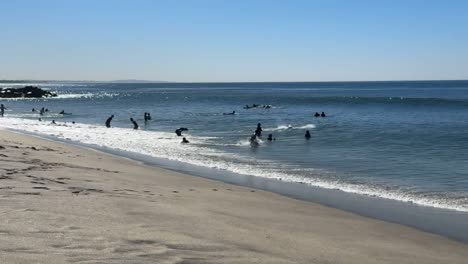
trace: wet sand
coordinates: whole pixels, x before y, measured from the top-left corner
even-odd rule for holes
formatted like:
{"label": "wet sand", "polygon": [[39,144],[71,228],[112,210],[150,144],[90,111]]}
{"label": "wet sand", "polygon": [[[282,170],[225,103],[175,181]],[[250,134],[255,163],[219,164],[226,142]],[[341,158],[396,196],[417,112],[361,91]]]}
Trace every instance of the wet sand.
{"label": "wet sand", "polygon": [[84,148],[0,130],[0,263],[465,263],[468,258],[468,245],[397,224],[388,223],[308,202],[299,201],[272,193],[191,176],[146,165],[127,159]]}

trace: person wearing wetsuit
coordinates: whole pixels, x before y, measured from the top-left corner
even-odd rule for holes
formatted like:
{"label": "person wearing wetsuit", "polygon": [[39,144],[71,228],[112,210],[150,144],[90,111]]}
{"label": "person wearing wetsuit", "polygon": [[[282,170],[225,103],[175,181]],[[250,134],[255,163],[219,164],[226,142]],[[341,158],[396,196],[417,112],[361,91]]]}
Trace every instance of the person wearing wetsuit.
{"label": "person wearing wetsuit", "polygon": [[64,115],[65,113],[63,109],[59,114],[60,114]]}
{"label": "person wearing wetsuit", "polygon": [[317,111],[314,116],[316,117],[320,117],[320,115]]}
{"label": "person wearing wetsuit", "polygon": [[189,142],[184,136],[181,143],[185,143],[183,144],[188,143],[189,143]]}
{"label": "person wearing wetsuit", "polygon": [[261,123],[259,123],[258,122],[257,127],[255,131],[255,135],[258,137],[261,137],[262,132]]}
{"label": "person wearing wetsuit", "polygon": [[136,121],[132,118],[130,118],[130,120],[133,124],[134,125],[133,129],[136,130],[139,128],[139,127]]}
{"label": "person wearing wetsuit", "polygon": [[326,117],[325,113],[323,111],[321,114],[321,117]]}
{"label": "person wearing wetsuit", "polygon": [[269,141],[273,141],[273,135],[271,134],[269,134],[267,140]]}
{"label": "person wearing wetsuit", "polygon": [[0,116],[4,117],[2,116],[4,116],[4,112],[6,108],[2,103],[0,106]]}
{"label": "person wearing wetsuit", "polygon": [[111,126],[111,122],[114,116],[115,115],[111,115],[106,121],[105,124],[107,128],[110,128]]}
{"label": "person wearing wetsuit", "polygon": [[309,130],[307,130],[305,136],[305,137],[307,140],[311,138],[311,134],[310,134]]}
{"label": "person wearing wetsuit", "polygon": [[181,136],[182,135],[182,131],[179,127],[179,129],[176,129],[175,132],[177,136]]}

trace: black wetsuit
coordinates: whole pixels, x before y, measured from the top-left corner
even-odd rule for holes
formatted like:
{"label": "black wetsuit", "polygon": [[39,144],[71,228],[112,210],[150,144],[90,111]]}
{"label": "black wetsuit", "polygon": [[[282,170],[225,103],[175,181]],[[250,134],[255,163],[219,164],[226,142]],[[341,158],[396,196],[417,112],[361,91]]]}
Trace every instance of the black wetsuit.
{"label": "black wetsuit", "polygon": [[137,122],[132,119],[131,120],[132,124],[133,123],[135,131],[136,130],[139,128],[139,127],[137,123]]}
{"label": "black wetsuit", "polygon": [[110,124],[113,118],[113,116],[112,116],[108,118],[105,123],[106,127],[109,128],[111,127],[111,124]]}

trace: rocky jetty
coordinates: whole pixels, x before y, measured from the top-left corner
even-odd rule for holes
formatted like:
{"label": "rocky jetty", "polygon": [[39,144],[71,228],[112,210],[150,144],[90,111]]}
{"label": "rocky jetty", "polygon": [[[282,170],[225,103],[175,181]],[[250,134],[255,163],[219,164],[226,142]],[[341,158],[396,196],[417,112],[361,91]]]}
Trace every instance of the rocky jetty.
{"label": "rocky jetty", "polygon": [[40,98],[51,97],[55,97],[58,95],[57,94],[47,91],[35,86],[26,86],[22,88],[0,88],[0,98]]}

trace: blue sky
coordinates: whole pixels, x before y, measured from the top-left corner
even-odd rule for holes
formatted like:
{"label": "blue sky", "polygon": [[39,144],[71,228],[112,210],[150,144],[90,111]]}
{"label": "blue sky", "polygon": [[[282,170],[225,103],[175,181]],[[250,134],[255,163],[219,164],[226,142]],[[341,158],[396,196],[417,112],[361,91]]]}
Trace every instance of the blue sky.
{"label": "blue sky", "polygon": [[136,79],[178,81],[317,81],[468,79],[468,1],[376,0],[369,1],[337,0],[283,0],[258,1],[230,0],[165,1],[151,0],[67,0],[0,0],[0,79],[37,79],[92,80]]}

